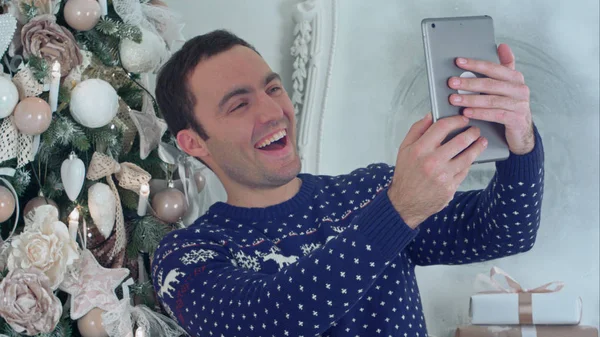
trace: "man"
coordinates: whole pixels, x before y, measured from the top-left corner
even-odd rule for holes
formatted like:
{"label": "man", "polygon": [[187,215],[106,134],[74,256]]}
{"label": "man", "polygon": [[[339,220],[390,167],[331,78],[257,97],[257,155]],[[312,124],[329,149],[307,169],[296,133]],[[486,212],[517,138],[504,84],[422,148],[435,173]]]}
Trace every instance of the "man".
{"label": "man", "polygon": [[336,177],[299,174],[301,166],[296,149],[296,128],[292,104],[278,77],[250,44],[223,30],[190,39],[160,71],[156,90],[159,105],[182,150],[208,164],[227,190],[228,201],[216,203],[190,227],[167,234],[154,255],[152,271],[155,288],[163,306],[193,336],[428,336],[414,271],[415,265],[460,264],[488,260],[526,251],[533,247],[539,223],[543,181],[543,152],[541,140],[533,125],[529,105],[529,92],[520,73],[514,69],[514,56],[506,44],[498,47],[501,64],[457,59],[458,67],[488,75],[491,79],[449,79],[451,88],[487,93],[488,95],[452,95],[450,101],[467,108],[464,116],[504,123],[511,152],[510,159],[496,164],[497,172],[485,191],[455,192],[475,159],[487,145],[474,127],[445,144],[439,145],[450,132],[467,125],[467,117],[457,116],[434,122],[429,114],[413,125],[399,149],[395,168],[381,163]]}

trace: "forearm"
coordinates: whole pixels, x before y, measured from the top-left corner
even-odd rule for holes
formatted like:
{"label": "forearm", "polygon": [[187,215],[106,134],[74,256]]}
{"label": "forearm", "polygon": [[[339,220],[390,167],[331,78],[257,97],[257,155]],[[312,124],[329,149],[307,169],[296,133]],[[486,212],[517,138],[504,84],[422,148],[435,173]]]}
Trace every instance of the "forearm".
{"label": "forearm", "polygon": [[490,242],[493,247],[492,252],[497,257],[510,255],[529,250],[533,247],[541,218],[541,211],[544,188],[544,157],[543,144],[537,129],[534,129],[535,139],[535,145],[532,152],[522,155],[511,154],[508,160],[496,163],[497,172],[490,187],[491,191],[487,194],[486,201],[482,201],[479,207],[483,209],[488,204],[487,214],[491,217],[486,233]]}
{"label": "forearm", "polygon": [[536,145],[531,153],[519,156],[512,154],[507,161],[497,163],[497,172],[485,190],[458,192],[455,197],[445,209],[426,220],[420,227],[422,232],[408,249],[418,265],[443,264],[457,264],[484,261],[522,252],[530,249],[533,245],[539,225],[543,187],[543,145],[536,131]]}

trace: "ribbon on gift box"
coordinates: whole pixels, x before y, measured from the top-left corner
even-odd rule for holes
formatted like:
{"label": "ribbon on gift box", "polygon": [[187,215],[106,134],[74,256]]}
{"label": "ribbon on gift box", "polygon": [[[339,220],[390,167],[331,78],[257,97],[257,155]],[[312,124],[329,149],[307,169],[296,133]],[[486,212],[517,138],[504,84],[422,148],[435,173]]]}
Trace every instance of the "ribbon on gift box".
{"label": "ribbon on gift box", "polygon": [[490,326],[470,326],[458,327],[455,332],[455,337],[566,337],[598,337],[598,331],[596,327],[590,326],[576,325],[578,326]]}
{"label": "ribbon on gift box", "polygon": [[[533,324],[532,293],[550,293],[557,292],[563,289],[565,283],[557,281],[550,282],[532,289],[523,288],[517,281],[504,271],[495,266],[491,269],[489,277],[482,274],[477,275],[477,279],[493,287],[496,290],[480,292],[481,293],[517,293],[518,295],[519,324]],[[496,278],[498,276],[502,276],[508,285],[504,287]]]}

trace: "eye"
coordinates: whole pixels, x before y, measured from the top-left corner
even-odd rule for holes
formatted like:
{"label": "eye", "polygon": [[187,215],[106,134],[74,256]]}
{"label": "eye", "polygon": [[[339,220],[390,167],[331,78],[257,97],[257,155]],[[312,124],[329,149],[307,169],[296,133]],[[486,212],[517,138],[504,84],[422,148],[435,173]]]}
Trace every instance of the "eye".
{"label": "eye", "polygon": [[248,103],[245,102],[241,103],[231,110],[231,112],[235,111],[247,105],[247,104]]}
{"label": "eye", "polygon": [[275,86],[273,87],[268,90],[270,94],[271,93],[275,93],[281,90],[281,87],[277,86]]}

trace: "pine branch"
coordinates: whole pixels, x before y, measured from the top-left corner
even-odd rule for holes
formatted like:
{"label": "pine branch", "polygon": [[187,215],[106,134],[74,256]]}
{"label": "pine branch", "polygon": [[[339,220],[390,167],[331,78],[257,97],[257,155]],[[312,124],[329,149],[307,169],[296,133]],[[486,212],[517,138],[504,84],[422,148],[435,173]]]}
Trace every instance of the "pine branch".
{"label": "pine branch", "polygon": [[[137,81],[139,82],[141,78],[141,74],[135,73],[131,73],[127,72],[129,78],[133,81]],[[139,88],[139,84],[138,84],[134,82],[134,84],[136,84]],[[126,71],[125,69],[124,71]]]}
{"label": "pine branch", "polygon": [[28,59],[28,65],[32,70],[35,79],[41,82],[48,77],[49,73],[49,66],[45,59],[38,57],[34,55],[30,55]]}
{"label": "pine branch", "polygon": [[70,85],[64,85],[60,87],[60,88],[58,96],[58,101],[61,105],[66,106],[70,104],[71,94],[72,89]]}
{"label": "pine branch", "polygon": [[121,157],[121,161],[127,162],[131,162],[139,166],[148,172],[152,177],[157,178],[161,177],[164,178],[165,174],[161,166],[163,162],[158,156],[149,156],[144,160],[140,160],[139,149],[139,141],[137,138],[134,143],[130,152],[125,155]]}
{"label": "pine branch", "polygon": [[81,44],[88,50],[95,54],[102,63],[108,66],[114,66],[118,65],[118,53],[119,39],[102,33],[96,30],[91,30],[84,32],[79,32],[76,34],[76,38],[80,44]]}
{"label": "pine branch", "polygon": [[139,196],[134,192],[129,190],[123,189],[119,189],[119,193],[121,200],[121,202],[124,208],[132,210],[137,210]]}
{"label": "pine branch", "polygon": [[21,337],[25,335],[20,334],[14,330],[12,328],[9,324],[2,320],[0,320],[2,323],[2,325],[0,327],[0,334],[3,334],[9,337]]}
{"label": "pine branch", "polygon": [[89,151],[90,147],[90,142],[82,127],[67,116],[63,115],[55,119],[51,124],[47,131],[42,134],[42,142],[38,154],[38,158],[45,163],[49,163],[58,154],[62,151],[63,152],[68,151],[73,148],[81,152]]}
{"label": "pine branch", "polygon": [[130,286],[131,293],[132,295],[143,296],[153,289],[152,285],[150,281],[144,281],[146,282],[138,283],[134,283],[134,284]]}
{"label": "pine branch", "polygon": [[169,231],[168,227],[158,219],[152,216],[146,216],[134,222],[134,226],[131,238],[131,242],[127,248],[127,253],[130,258],[136,258],[140,251],[148,252],[151,255],[153,255],[160,241]]}
{"label": "pine branch", "polygon": [[42,190],[45,196],[50,199],[55,199],[62,196],[64,193],[64,188],[62,182],[62,180],[56,171],[51,171],[48,175],[42,188]]}
{"label": "pine branch", "polygon": [[31,173],[23,168],[21,168],[16,170],[15,176],[10,179],[14,189],[18,196],[22,197],[27,189],[31,182]]}
{"label": "pine branch", "polygon": [[119,35],[120,35],[122,39],[127,39],[132,40],[137,43],[141,43],[142,39],[142,34],[141,29],[137,26],[124,23],[119,24]]}
{"label": "pine branch", "polygon": [[129,107],[136,110],[140,110],[142,105],[143,96],[143,92],[136,84],[129,80],[127,83],[117,90],[118,94]]}
{"label": "pine branch", "polygon": [[112,122],[119,131],[121,133],[125,132],[128,128],[121,118],[117,117],[115,117],[112,121]]}
{"label": "pine branch", "polygon": [[28,21],[29,21],[34,18],[37,14],[37,9],[33,3],[34,2],[29,3],[24,1],[22,2],[21,3],[21,12],[26,16],[27,20]]}
{"label": "pine branch", "polygon": [[90,140],[97,146],[95,147],[107,148],[104,152],[114,158],[118,158],[122,150],[122,146],[121,142],[122,136],[122,132],[117,128],[113,126],[111,127],[112,123],[108,125],[101,128],[91,129],[85,129],[85,132]]}
{"label": "pine branch", "polygon": [[78,210],[79,210],[80,216],[80,217],[84,217],[90,221],[88,222],[93,222],[93,219],[91,219],[89,208],[87,205],[87,193],[86,196],[86,202],[84,203],[80,203]]}
{"label": "pine branch", "polygon": [[80,132],[83,133],[80,127],[76,123],[69,119],[63,117],[59,117],[54,121],[44,135],[49,135],[44,138],[44,143],[50,146],[60,145],[61,146],[66,146],[70,144],[74,138],[76,133]]}
{"label": "pine branch", "polygon": [[135,41],[136,43],[140,43],[142,38],[142,33],[140,28],[136,25],[132,25],[110,18],[105,18],[98,23],[95,27],[97,31],[105,35],[122,39],[127,39]]}
{"label": "pine branch", "polygon": [[116,21],[110,18],[104,18],[98,22],[94,28],[98,31],[104,34],[113,36],[119,32],[119,23]]}
{"label": "pine branch", "polygon": [[155,304],[154,289],[150,281],[146,281],[142,283],[137,283],[133,284],[130,288],[132,294],[142,300],[142,304],[151,307]]}
{"label": "pine branch", "polygon": [[72,144],[74,148],[81,152],[87,152],[91,147],[91,145],[88,139],[84,133],[83,132],[80,134],[76,134],[73,139]]}
{"label": "pine branch", "polygon": [[65,316],[61,318],[54,330],[50,333],[43,333],[36,335],[39,337],[68,337],[72,336],[73,332],[73,330],[71,324],[70,316],[69,315],[65,315]]}
{"label": "pine branch", "polygon": [[[50,146],[49,146],[45,143],[42,141],[39,148],[37,156],[37,160],[43,163],[48,163],[48,164],[53,161],[51,160],[56,156],[58,152],[56,147]],[[50,166],[53,167],[55,166]]]}

